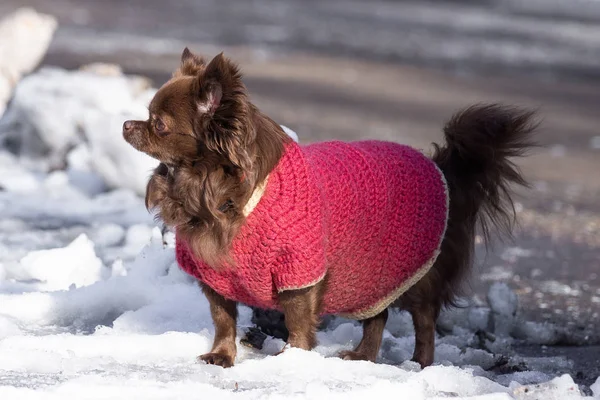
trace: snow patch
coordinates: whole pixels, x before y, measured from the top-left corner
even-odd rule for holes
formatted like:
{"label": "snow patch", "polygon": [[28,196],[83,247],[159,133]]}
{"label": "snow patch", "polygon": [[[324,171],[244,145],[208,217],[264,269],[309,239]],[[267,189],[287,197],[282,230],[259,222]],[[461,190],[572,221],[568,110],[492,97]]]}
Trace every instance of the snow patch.
{"label": "snow patch", "polygon": [[[268,339],[262,352],[240,346],[235,368],[226,369],[194,362],[195,356],[210,350],[214,333],[207,301],[194,281],[176,266],[172,236],[166,238],[167,246],[158,228],[151,230],[149,241],[147,228],[135,225],[126,231],[106,223],[97,233],[109,247],[118,242],[140,243],[146,237],[146,245],[132,262],[118,263],[120,271],[109,275],[87,273],[96,280],[91,284],[53,292],[42,292],[26,280],[14,292],[0,291],[0,368],[3,372],[2,398],[61,398],[78,393],[78,398],[106,399],[123,396],[161,399],[211,394],[223,398],[362,398],[366,395],[400,393],[407,398],[423,399],[454,398],[458,399],[583,398],[572,390],[572,381],[565,377],[525,390],[521,384],[538,384],[550,378],[544,373],[512,373],[493,380],[494,375],[486,371],[497,363],[496,357],[487,351],[468,347],[474,332],[452,325],[454,333],[439,339],[436,349],[436,365],[422,370],[415,363],[407,362],[415,345],[409,313],[392,311],[385,334],[380,363],[342,361],[335,357],[338,351],[354,346],[360,341],[362,328],[355,322],[337,318],[328,329],[318,332],[319,347],[310,352],[290,348],[280,355],[274,356],[283,346],[282,340]],[[512,313],[513,308],[504,306],[490,310],[483,307],[456,310],[454,321],[484,327],[490,312]],[[250,322],[250,310],[240,306],[238,340]],[[91,256],[91,241],[83,237],[74,242]],[[71,260],[78,252],[69,250],[62,258]],[[56,286],[65,287],[73,279],[63,279]],[[522,397],[530,391],[546,397]],[[532,364],[542,368],[544,360],[531,360]],[[47,280],[43,271],[29,274]],[[65,251],[61,248],[48,251],[55,255]],[[49,266],[55,263],[52,257],[46,257]],[[32,258],[40,252],[33,252],[25,258]],[[500,287],[493,293],[506,293]]]}
{"label": "snow patch", "polygon": [[582,397],[580,390],[571,377],[567,375],[563,375],[545,383],[533,385],[521,386],[514,389],[513,393],[516,399],[539,400],[568,400],[581,399]]}
{"label": "snow patch", "polygon": [[502,252],[501,258],[505,261],[509,262],[514,263],[520,258],[527,258],[533,256],[533,250],[528,249],[524,249],[517,247],[508,247]]}
{"label": "snow patch", "polygon": [[0,340],[4,339],[10,336],[15,336],[21,334],[22,332],[17,325],[8,318],[0,316]]}
{"label": "snow patch", "polygon": [[282,125],[281,126],[281,127],[286,134],[296,142],[298,142],[299,141],[297,133],[291,129],[286,126]]}
{"label": "snow patch", "polygon": [[556,295],[561,295],[572,296],[576,297],[580,295],[581,291],[566,284],[556,281],[552,280],[550,281],[543,281],[540,286],[540,289],[546,292]]}
{"label": "snow patch", "polygon": [[10,98],[15,85],[23,75],[31,72],[38,64],[46,53],[57,25],[56,19],[48,15],[40,14],[29,8],[22,8],[0,20],[0,68],[0,118],[4,113],[6,104]]}
{"label": "snow patch", "polygon": [[0,125],[0,137],[12,151],[22,156],[35,159],[43,156],[53,169],[69,161],[72,171],[92,171],[98,174],[109,187],[129,188],[143,195],[148,175],[158,162],[134,149],[122,139],[122,123],[128,119],[147,119],[147,106],[156,90],[150,87],[149,81],[140,77],[128,77],[99,64],[82,70],[69,72],[61,69],[45,67],[24,79],[16,88],[13,100]]}
{"label": "snow patch", "polygon": [[72,287],[81,287],[90,285],[101,279],[103,271],[102,261],[95,255],[94,245],[84,233],[66,247],[56,249],[35,251],[30,253],[21,260],[19,267],[9,271],[8,278],[23,281],[35,281],[39,289],[46,291],[66,290]]}
{"label": "snow patch", "polygon": [[493,312],[505,316],[512,316],[516,315],[518,304],[518,299],[515,293],[504,283],[495,283],[490,286],[488,294],[488,301]]}
{"label": "snow patch", "polygon": [[489,272],[481,273],[480,279],[484,281],[506,281],[511,279],[514,275],[512,271],[508,268],[504,266],[492,266]]}
{"label": "snow patch", "polygon": [[591,386],[591,389],[594,395],[594,399],[600,399],[600,378],[599,376],[595,383]]}
{"label": "snow patch", "polygon": [[39,179],[31,172],[18,163],[15,157],[11,154],[4,151],[0,151],[0,190],[4,190],[14,192],[20,192],[25,193],[32,192],[39,188],[40,184]]}

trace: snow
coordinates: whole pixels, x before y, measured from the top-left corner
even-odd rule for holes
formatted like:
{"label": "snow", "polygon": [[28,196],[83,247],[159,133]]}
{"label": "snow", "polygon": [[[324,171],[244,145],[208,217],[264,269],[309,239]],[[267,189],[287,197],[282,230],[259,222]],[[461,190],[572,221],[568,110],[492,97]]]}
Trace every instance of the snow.
{"label": "snow", "polygon": [[286,126],[282,125],[281,126],[282,128],[286,134],[290,137],[296,142],[298,142],[299,141],[298,136],[295,131],[294,131]]}
{"label": "snow", "polygon": [[525,258],[530,257],[534,254],[533,250],[528,249],[524,249],[517,247],[507,247],[501,255],[501,258],[506,261],[511,263],[515,263],[519,258]]}
{"label": "snow", "polygon": [[560,295],[575,296],[579,296],[581,293],[581,291],[566,284],[561,283],[557,281],[543,281],[539,287],[546,292],[553,294]]}
{"label": "snow", "polygon": [[496,282],[490,286],[487,298],[491,308],[491,312],[490,316],[489,325],[490,330],[496,334],[500,334],[505,336],[510,334],[515,324],[515,318],[518,306],[518,299],[516,294],[510,289],[506,283]]}
{"label": "snow", "polygon": [[0,187],[6,190],[24,192],[30,192],[35,190],[40,184],[33,174],[28,171],[18,164],[14,156],[8,152],[0,151]]}
{"label": "snow", "polygon": [[26,255],[14,271],[10,271],[5,275],[5,279],[14,279],[22,281],[39,281],[38,288],[45,291],[66,290],[72,286],[79,287],[91,285],[101,279],[103,267],[102,262],[95,254],[94,245],[85,234],[82,234],[64,248],[34,251]]}
{"label": "snow", "polygon": [[48,15],[40,14],[29,8],[22,8],[4,17],[0,22],[0,71],[0,118],[4,113],[6,104],[10,98],[14,87],[24,74],[31,72],[38,64],[44,56],[57,27],[57,22],[55,18]]}
{"label": "snow", "polygon": [[595,383],[591,386],[591,389],[594,395],[594,399],[600,399],[600,378],[599,376]]}
{"label": "snow", "polygon": [[[551,326],[521,320],[516,295],[507,284],[492,284],[487,304],[480,302],[465,303],[465,307],[446,311],[440,317],[434,365],[423,370],[411,360],[415,339],[410,314],[392,310],[384,334],[379,362],[344,361],[335,357],[339,351],[353,348],[361,339],[362,329],[356,322],[336,317],[318,335],[319,344],[311,353],[292,348],[277,356],[285,343],[269,337],[261,351],[239,346],[235,367],[226,369],[197,362],[195,357],[210,350],[214,334],[208,303],[196,283],[176,266],[172,233],[163,234],[145,209],[140,192],[149,171],[128,154],[116,123],[144,101],[124,88],[133,82],[114,70],[90,69],[69,74],[60,70],[43,70],[21,82],[14,102],[23,108],[7,112],[21,115],[29,128],[17,131],[24,136],[18,155],[0,149],[0,369],[0,399],[104,399],[125,398],[166,399],[208,397],[246,399],[349,399],[390,395],[412,399],[506,400],[511,399],[584,399],[571,377],[557,372],[572,367],[570,360],[558,357],[523,357],[510,353],[511,343],[549,343],[564,333]],[[251,309],[239,306],[238,341],[251,325]],[[42,109],[43,104],[64,106],[63,124],[50,121],[57,113]],[[40,164],[57,157],[67,160],[62,168],[44,169]],[[107,101],[107,87],[128,100]],[[515,248],[507,253],[507,258],[528,256],[527,252]],[[40,89],[39,99],[31,99],[33,87]],[[294,132],[284,127],[287,134],[297,140]],[[600,381],[593,387],[598,398]],[[493,326],[502,318],[502,329]],[[15,131],[5,130],[5,135],[16,135]]]}
{"label": "snow", "polygon": [[491,285],[488,294],[488,301],[493,312],[505,316],[514,316],[516,313],[518,305],[518,299],[515,293],[509,288],[507,284],[498,282]]}
{"label": "snow", "polygon": [[490,268],[489,267],[489,271],[481,274],[480,277],[483,281],[506,281],[512,278],[514,275],[510,268],[501,265],[497,265]]}
{"label": "snow", "polygon": [[68,162],[72,174],[94,172],[111,188],[129,188],[142,195],[147,178],[152,169],[157,165],[157,161],[134,149],[122,139],[122,123],[128,119],[147,119],[147,106],[155,91],[145,78],[124,76],[118,68],[97,64],[78,71],[66,71],[61,69],[45,67],[24,79],[17,87],[11,105],[0,125],[0,136],[15,153],[31,159],[39,159],[42,155],[50,167]]}
{"label": "snow", "polygon": [[581,398],[578,387],[568,375],[564,375],[554,379],[552,381],[537,385],[532,385],[525,387],[516,388],[514,392],[519,399],[546,400],[568,400],[579,399]]}
{"label": "snow", "polygon": [[[582,398],[569,375],[553,379],[551,363],[562,363],[566,360],[523,359],[541,372],[527,371],[497,375],[488,371],[496,364],[498,356],[472,346],[474,327],[485,328],[490,315],[497,311],[512,313],[513,309],[494,296],[506,296],[508,287],[499,288],[492,297],[503,306],[492,310],[482,306],[458,309],[443,315],[451,332],[437,340],[435,366],[423,369],[409,360],[415,342],[409,313],[392,312],[384,336],[381,355],[377,363],[343,361],[335,357],[337,352],[353,347],[361,338],[361,326],[349,320],[335,318],[327,329],[318,333],[319,346],[312,352],[290,349],[276,356],[284,344],[281,340],[269,338],[260,352],[240,345],[235,367],[226,370],[197,362],[194,357],[210,350],[214,333],[207,301],[196,284],[175,263],[173,235],[163,237],[151,221],[130,223],[115,219],[92,228],[59,246],[43,250],[32,250],[16,262],[2,254],[0,262],[12,265],[0,275],[0,399],[60,399],[72,396],[82,399],[142,398],[159,399],[205,396],[245,399],[315,398],[350,399],[394,393],[413,399],[568,399]],[[88,223],[98,214],[94,200],[105,195],[86,199],[73,188],[68,193],[87,207]],[[250,323],[250,309],[240,306],[238,341]],[[46,207],[38,203],[25,205],[30,214],[42,219]],[[58,217],[68,220],[81,217],[81,210],[67,208]],[[122,257],[108,264],[99,257],[112,252]],[[143,206],[139,203],[128,203],[129,210]],[[496,339],[504,348],[509,339]],[[19,192],[7,192],[4,196],[20,196]],[[123,205],[110,201],[110,206],[116,208]],[[52,184],[39,190],[52,191]],[[13,210],[13,215],[22,215],[23,211]]]}

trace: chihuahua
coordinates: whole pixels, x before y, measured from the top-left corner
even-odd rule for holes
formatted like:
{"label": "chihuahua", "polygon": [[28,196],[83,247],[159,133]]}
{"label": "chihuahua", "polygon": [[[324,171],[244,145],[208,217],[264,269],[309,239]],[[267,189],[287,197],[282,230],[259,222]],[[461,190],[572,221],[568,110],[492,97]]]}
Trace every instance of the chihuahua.
{"label": "chihuahua", "polygon": [[182,269],[197,278],[209,302],[215,329],[213,349],[199,358],[207,363],[230,367],[235,362],[237,303],[283,312],[289,333],[286,345],[311,350],[316,344],[316,332],[320,315],[340,315],[362,321],[363,338],[354,350],[340,353],[343,359],[376,361],[390,306],[406,310],[412,315],[416,338],[413,360],[425,368],[434,361],[435,324],[442,307],[454,305],[472,265],[476,230],[479,223],[487,243],[493,228],[510,234],[515,215],[510,193],[511,184],[527,185],[511,157],[523,156],[533,144],[532,136],[536,128],[534,112],[497,104],[473,105],[453,115],[443,128],[445,144],[435,145],[430,158],[407,146],[384,141],[334,142],[300,145],[291,140],[277,124],[252,104],[238,67],[221,53],[208,62],[185,48],[179,67],[151,100],[147,121],[125,121],[122,134],[129,144],[161,162],[147,184],[146,208],[158,211],[158,218],[176,230],[176,257]]}

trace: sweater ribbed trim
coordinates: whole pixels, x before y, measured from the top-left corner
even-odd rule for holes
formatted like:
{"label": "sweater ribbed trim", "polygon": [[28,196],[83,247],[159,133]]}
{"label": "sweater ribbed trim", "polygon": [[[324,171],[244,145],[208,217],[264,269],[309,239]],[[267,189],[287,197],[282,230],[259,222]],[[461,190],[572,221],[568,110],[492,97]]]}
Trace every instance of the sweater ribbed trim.
{"label": "sweater ribbed trim", "polygon": [[268,182],[269,176],[267,176],[264,181],[255,188],[250,198],[246,204],[243,209],[243,213],[244,217],[248,217],[256,207],[260,201],[266,189]]}
{"label": "sweater ribbed trim", "polygon": [[317,284],[325,278],[326,274],[326,272],[319,277],[313,281],[305,285],[297,286],[279,287],[277,291],[280,293],[291,290],[299,290],[311,287]]}

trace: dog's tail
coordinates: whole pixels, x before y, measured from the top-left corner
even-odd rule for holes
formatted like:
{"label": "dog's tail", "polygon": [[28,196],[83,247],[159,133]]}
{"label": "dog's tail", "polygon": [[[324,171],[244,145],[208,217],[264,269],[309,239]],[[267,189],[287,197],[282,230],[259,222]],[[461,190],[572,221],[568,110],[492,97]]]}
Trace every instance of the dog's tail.
{"label": "dog's tail", "polygon": [[532,111],[497,105],[475,105],[455,114],[446,125],[444,129],[446,146],[435,145],[433,159],[441,169],[448,183],[450,199],[449,221],[438,265],[439,273],[446,278],[450,289],[443,302],[452,304],[456,294],[452,288],[457,287],[465,272],[469,270],[471,265],[476,225],[480,224],[482,234],[487,246],[489,242],[491,228],[496,228],[509,235],[515,220],[515,213],[513,201],[510,195],[511,184],[528,185],[511,158],[524,155],[534,144],[532,135],[537,125]]}

